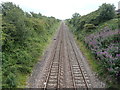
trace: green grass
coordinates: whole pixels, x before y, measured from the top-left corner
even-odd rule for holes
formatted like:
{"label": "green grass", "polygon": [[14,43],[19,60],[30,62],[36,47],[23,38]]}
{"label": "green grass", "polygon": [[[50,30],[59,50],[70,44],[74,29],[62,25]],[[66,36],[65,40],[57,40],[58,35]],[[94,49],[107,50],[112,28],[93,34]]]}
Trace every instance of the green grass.
{"label": "green grass", "polygon": [[17,80],[19,81],[18,84],[17,88],[25,88],[26,84],[26,81],[29,75],[20,73],[18,73],[17,76],[18,76]]}

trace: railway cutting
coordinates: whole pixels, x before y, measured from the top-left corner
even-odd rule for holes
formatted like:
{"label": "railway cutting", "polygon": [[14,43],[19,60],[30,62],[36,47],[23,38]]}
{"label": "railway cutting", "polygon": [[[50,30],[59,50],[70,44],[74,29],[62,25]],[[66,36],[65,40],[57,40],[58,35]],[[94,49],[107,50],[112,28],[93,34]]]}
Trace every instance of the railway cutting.
{"label": "railway cutting", "polygon": [[72,88],[76,90],[78,88],[86,88],[86,90],[90,88],[101,88],[105,87],[104,83],[103,83],[96,78],[90,68],[89,65],[81,52],[77,46],[74,39],[72,34],[69,30],[67,25],[63,22],[62,22],[51,44],[46,51],[45,54],[42,59],[35,67],[28,81],[28,83],[27,87],[32,88],[44,88],[42,89],[51,88]]}

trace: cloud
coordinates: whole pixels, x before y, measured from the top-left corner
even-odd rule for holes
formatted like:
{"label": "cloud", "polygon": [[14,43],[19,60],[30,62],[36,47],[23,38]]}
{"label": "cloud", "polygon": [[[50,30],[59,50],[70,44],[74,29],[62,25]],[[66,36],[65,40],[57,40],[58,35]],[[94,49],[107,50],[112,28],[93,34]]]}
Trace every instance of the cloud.
{"label": "cloud", "polygon": [[84,15],[99,8],[99,6],[103,3],[108,3],[115,4],[116,7],[118,7],[118,0],[81,0],[83,1],[79,0],[3,0],[4,2],[9,1],[14,3],[18,5],[25,11],[33,11],[37,13],[39,12],[43,14],[43,15],[52,16],[53,16],[60,19],[64,19],[69,18],[71,17],[73,13],[77,12],[81,14],[82,15]]}

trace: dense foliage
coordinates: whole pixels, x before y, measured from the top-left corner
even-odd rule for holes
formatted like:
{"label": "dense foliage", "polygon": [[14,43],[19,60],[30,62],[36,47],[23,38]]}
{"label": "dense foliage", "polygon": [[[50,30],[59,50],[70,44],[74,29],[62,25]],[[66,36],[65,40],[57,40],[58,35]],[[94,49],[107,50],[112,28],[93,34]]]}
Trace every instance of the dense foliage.
{"label": "dense foliage", "polygon": [[26,76],[31,72],[34,65],[37,61],[39,57],[43,54],[43,51],[45,47],[49,41],[55,31],[59,21],[53,17],[49,17],[43,16],[39,13],[40,14],[33,13],[35,12],[28,13],[23,11],[22,9],[10,2],[5,2],[7,3],[2,3],[2,73],[2,80],[3,78],[2,85],[4,87],[25,87],[21,85],[25,85]]}
{"label": "dense foliage", "polygon": [[114,5],[104,3],[103,5],[102,3],[102,7],[101,5],[99,9],[100,14],[98,18],[99,18],[99,22],[103,22],[114,18],[115,16],[115,9]]}
{"label": "dense foliage", "polygon": [[107,73],[107,79],[106,77],[107,82],[111,82],[113,80],[117,81],[113,83],[117,83],[120,82],[120,51],[119,47],[120,43],[119,40],[120,42],[119,34],[120,36],[119,25],[120,24],[119,21],[120,21],[117,17],[116,19],[117,15],[115,13],[115,9],[114,5],[106,4],[106,3],[102,5],[101,5],[98,10],[95,11],[89,14],[82,16],[79,17],[76,22],[79,22],[77,23],[72,22],[77,19],[75,18],[69,19],[67,20],[69,27],[73,30],[70,30],[74,33],[78,40],[82,41],[84,44],[91,52],[100,66],[99,70],[102,66],[102,70],[100,70],[98,71],[104,75]]}
{"label": "dense foliage", "polygon": [[[77,13],[73,14],[73,17],[70,21],[68,22],[71,24],[75,27],[76,27],[76,30],[84,29],[84,25],[87,24],[92,24],[96,26],[99,25],[99,24],[111,19],[113,19],[115,16],[115,9],[114,5],[112,5],[104,3],[103,5],[99,7],[99,9],[93,12],[92,12],[89,14],[82,16],[82,17],[78,14]],[[76,17],[74,17],[75,16],[76,14]]]}

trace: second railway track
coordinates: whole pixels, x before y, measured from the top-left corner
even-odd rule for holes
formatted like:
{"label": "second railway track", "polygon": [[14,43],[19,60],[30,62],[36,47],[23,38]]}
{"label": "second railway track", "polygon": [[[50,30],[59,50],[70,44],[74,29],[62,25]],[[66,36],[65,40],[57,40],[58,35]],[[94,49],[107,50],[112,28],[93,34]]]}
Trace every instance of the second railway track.
{"label": "second railway track", "polygon": [[92,84],[91,83],[88,75],[83,65],[81,58],[79,58],[79,54],[78,53],[75,45],[72,38],[72,34],[71,36],[69,30],[68,32],[68,28],[69,27],[65,26],[66,30],[65,29],[66,35],[65,34],[66,38],[66,41],[68,49],[67,52],[70,52],[68,54],[69,60],[68,58],[70,67],[72,79],[73,80],[73,84],[74,88],[92,88]]}

